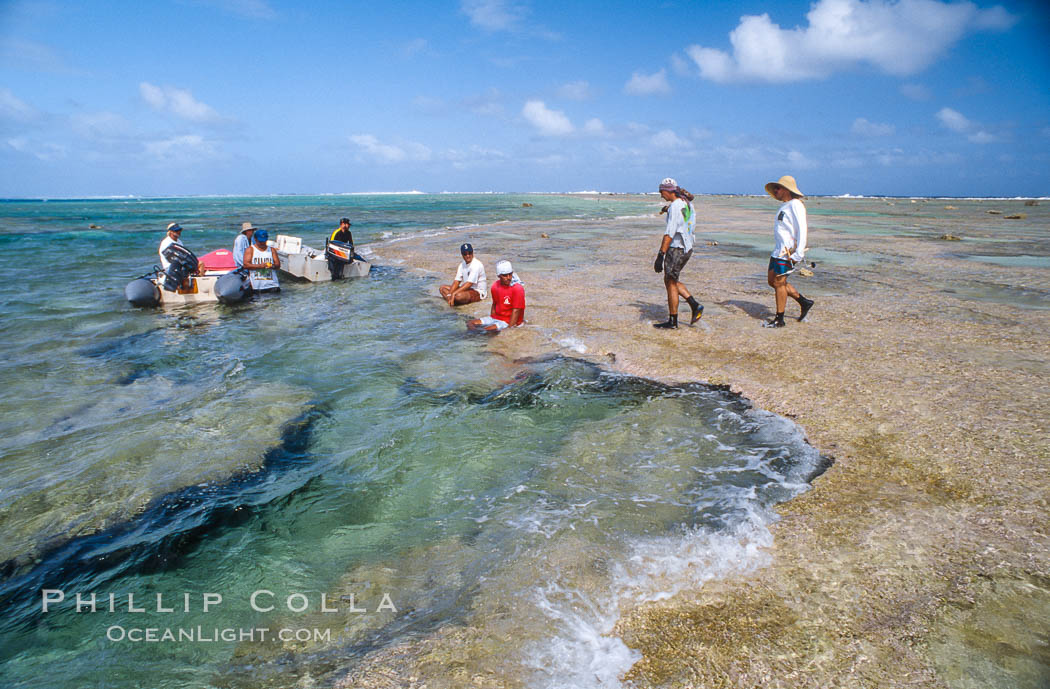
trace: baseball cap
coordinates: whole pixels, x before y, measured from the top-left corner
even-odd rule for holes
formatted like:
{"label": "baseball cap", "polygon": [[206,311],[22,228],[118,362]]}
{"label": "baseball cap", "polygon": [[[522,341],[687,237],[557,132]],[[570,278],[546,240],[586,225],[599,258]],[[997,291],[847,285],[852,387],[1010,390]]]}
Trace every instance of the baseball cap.
{"label": "baseball cap", "polygon": [[470,243],[463,243],[460,248],[460,254],[472,253],[475,251]]}
{"label": "baseball cap", "polygon": [[167,226],[166,230],[168,231],[181,232],[182,230],[181,226],[174,222],[172,222]]}
{"label": "baseball cap", "polygon": [[268,239],[268,232],[265,230],[256,230],[253,236],[253,241],[260,243],[266,243]]}
{"label": "baseball cap", "polygon": [[497,263],[496,268],[497,274],[500,275],[510,274],[513,273],[513,270],[511,262],[507,260],[502,260]]}

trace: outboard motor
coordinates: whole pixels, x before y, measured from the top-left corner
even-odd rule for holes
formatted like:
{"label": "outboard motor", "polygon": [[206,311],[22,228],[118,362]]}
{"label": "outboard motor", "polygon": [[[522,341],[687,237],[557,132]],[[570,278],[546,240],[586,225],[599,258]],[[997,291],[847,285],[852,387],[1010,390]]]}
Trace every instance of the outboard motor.
{"label": "outboard motor", "polygon": [[126,298],[133,306],[140,307],[155,306],[159,304],[161,299],[160,291],[156,284],[146,276],[142,276],[128,283],[125,289],[125,294]]}
{"label": "outboard motor", "polygon": [[224,274],[218,278],[213,288],[214,293],[220,303],[231,304],[241,302],[249,295],[251,290],[247,272],[243,270],[237,270]]}
{"label": "outboard motor", "polygon": [[175,291],[182,285],[183,281],[197,269],[198,259],[191,251],[178,244],[171,244],[163,251],[163,257],[171,263],[165,272],[163,288],[169,291]]}
{"label": "outboard motor", "polygon": [[354,245],[349,243],[328,239],[325,246],[325,255],[330,273],[333,279],[342,279],[344,267],[354,261]]}

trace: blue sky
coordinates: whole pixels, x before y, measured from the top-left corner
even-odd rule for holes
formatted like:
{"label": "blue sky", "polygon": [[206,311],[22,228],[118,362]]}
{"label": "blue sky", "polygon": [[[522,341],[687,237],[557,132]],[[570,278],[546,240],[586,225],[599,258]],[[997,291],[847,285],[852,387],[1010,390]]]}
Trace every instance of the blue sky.
{"label": "blue sky", "polygon": [[140,196],[395,191],[652,191],[666,175],[697,193],[761,193],[763,182],[793,173],[807,194],[998,196],[1050,196],[1050,20],[1042,2],[940,2],[936,0],[818,0],[814,2],[559,2],[535,0],[376,3],[201,0],[86,2],[0,1],[0,197]]}

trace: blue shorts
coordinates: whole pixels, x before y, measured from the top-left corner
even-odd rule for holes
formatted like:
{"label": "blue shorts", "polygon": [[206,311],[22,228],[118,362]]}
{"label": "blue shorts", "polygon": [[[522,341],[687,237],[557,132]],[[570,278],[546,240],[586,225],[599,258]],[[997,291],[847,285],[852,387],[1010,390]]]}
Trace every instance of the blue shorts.
{"label": "blue shorts", "polygon": [[482,327],[486,327],[491,325],[495,325],[499,331],[508,328],[509,324],[504,321],[487,316],[485,316],[479,319]]}
{"label": "blue shorts", "polygon": [[775,275],[783,275],[789,272],[792,268],[792,262],[788,259],[771,257],[768,266],[768,270],[772,270]]}

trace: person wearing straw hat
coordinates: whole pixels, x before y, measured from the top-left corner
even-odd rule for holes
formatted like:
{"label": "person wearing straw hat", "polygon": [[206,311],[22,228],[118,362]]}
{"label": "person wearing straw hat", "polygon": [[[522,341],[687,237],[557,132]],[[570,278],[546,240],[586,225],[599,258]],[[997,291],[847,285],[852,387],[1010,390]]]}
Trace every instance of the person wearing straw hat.
{"label": "person wearing straw hat", "polygon": [[696,220],[695,210],[692,205],[693,195],[679,186],[673,178],[665,178],[658,187],[662,198],[670,203],[663,212],[667,212],[666,225],[660,248],[654,264],[654,270],[658,273],[663,272],[669,312],[668,321],[653,324],[654,328],[667,329],[678,329],[678,320],[679,296],[683,297],[691,308],[690,326],[702,317],[703,308],[691,294],[679,279],[681,271],[688,261],[692,253]]}
{"label": "person wearing straw hat", "polygon": [[805,318],[815,302],[801,295],[787,280],[795,264],[803,260],[807,247],[808,230],[806,209],[802,200],[805,196],[799,189],[793,176],[785,175],[775,182],[766,183],[765,189],[772,197],[782,202],[777,214],[774,229],[775,247],[769,261],[766,282],[775,290],[775,317],[763,325],[767,327],[783,328],[786,302],[788,296],[797,301],[800,307],[799,322]]}
{"label": "person wearing straw hat", "polygon": [[243,258],[245,250],[251,245],[253,233],[257,228],[250,222],[243,222],[240,233],[236,237],[233,248],[233,258],[238,268],[244,268],[244,263]]}
{"label": "person wearing straw hat", "polygon": [[511,262],[507,260],[502,260],[496,263],[498,278],[491,286],[492,304],[489,316],[468,321],[467,328],[473,331],[498,332],[510,327],[516,327],[524,324],[525,298],[524,286],[513,270]]}

